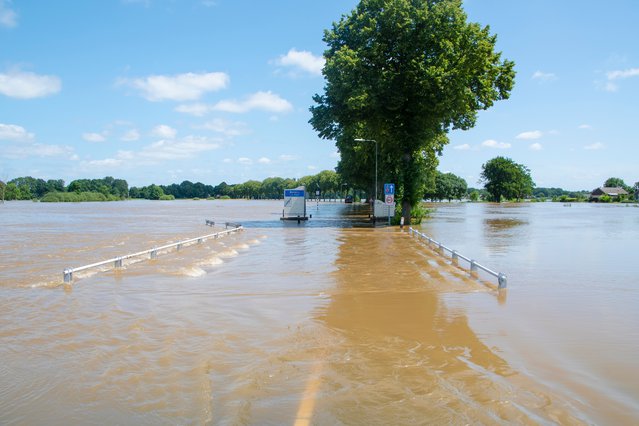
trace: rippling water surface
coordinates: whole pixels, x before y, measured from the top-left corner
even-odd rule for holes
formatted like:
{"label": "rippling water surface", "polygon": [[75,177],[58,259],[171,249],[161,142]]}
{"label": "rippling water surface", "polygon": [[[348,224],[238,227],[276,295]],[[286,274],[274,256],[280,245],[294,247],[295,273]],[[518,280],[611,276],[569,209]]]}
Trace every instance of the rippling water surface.
{"label": "rippling water surface", "polygon": [[[631,257],[638,252],[639,209],[592,206],[530,205],[510,206],[443,204],[421,230],[510,277],[508,293],[498,294],[485,276],[479,281],[396,228],[357,227],[362,206],[309,202],[310,222],[301,225],[279,221],[281,201],[134,201],[110,203],[56,204],[11,202],[0,206],[0,424],[285,424],[636,423],[639,419],[639,378],[635,361],[639,356],[639,269]],[[108,266],[75,274],[73,285],[62,285],[62,270],[222,230],[205,226],[205,220],[242,222],[244,231],[128,263],[120,271]]]}

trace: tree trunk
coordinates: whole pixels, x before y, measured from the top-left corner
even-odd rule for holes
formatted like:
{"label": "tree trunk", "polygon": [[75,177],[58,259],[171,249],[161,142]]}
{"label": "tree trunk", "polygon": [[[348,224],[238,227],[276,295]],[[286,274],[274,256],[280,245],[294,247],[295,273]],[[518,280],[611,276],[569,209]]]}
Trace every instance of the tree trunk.
{"label": "tree trunk", "polygon": [[406,225],[410,225],[411,223],[411,208],[412,210],[411,202],[405,198],[402,201],[402,216],[404,219],[404,224]]}

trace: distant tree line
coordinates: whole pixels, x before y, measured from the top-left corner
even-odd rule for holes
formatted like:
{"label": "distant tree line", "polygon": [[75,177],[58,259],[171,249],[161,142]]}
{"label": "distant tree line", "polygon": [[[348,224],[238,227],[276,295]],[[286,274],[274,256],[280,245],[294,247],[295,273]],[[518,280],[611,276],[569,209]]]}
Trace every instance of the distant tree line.
{"label": "distant tree line", "polygon": [[261,181],[251,180],[238,184],[228,184],[224,182],[214,186],[198,182],[184,181],[180,184],[162,185],[152,184],[148,186],[129,188],[126,180],[107,177],[100,179],[84,179],[74,180],[66,187],[64,180],[44,180],[28,176],[16,178],[5,183],[0,180],[0,200],[39,200],[45,202],[108,201],[121,200],[128,198],[158,200],[207,198],[283,199],[284,190],[302,186],[306,187],[309,198],[315,198],[318,190],[322,199],[332,199],[344,197],[348,192],[352,193],[355,189],[340,179],[336,172],[329,170],[297,179],[270,177]]}
{"label": "distant tree line", "polygon": [[307,176],[297,179],[274,177],[270,177],[261,181],[251,180],[238,184],[229,184],[223,182],[215,186],[205,184],[198,182],[184,181],[180,184],[162,185],[152,185],[141,187],[132,187],[129,191],[130,198],[137,198],[157,200],[164,199],[189,199],[198,198],[202,199],[215,198],[250,199],[282,199],[284,195],[284,190],[295,188],[299,186],[306,186],[308,198],[315,198],[316,191],[320,191],[320,199],[333,199],[343,197],[349,189],[348,183],[342,182],[336,172],[327,170],[314,175]]}
{"label": "distant tree line", "polygon": [[[338,199],[350,194],[357,200],[366,193],[365,189],[345,182],[337,172],[327,170],[298,179],[270,177],[261,181],[251,180],[238,184],[221,183],[215,186],[198,182],[184,181],[180,184],[162,185],[153,184],[141,187],[129,187],[126,180],[107,177],[100,179],[84,179],[74,180],[66,186],[64,180],[44,180],[28,176],[13,179],[5,183],[0,180],[0,200],[38,200],[46,202],[113,201],[127,198],[157,200],[226,198],[239,199],[282,199],[284,190],[305,185],[308,198],[315,198],[318,190],[320,199]],[[466,199],[472,201],[520,200],[525,198],[535,202],[548,200],[564,202],[589,201],[590,191],[569,191],[559,188],[535,187],[527,168],[506,158],[498,157],[483,165],[482,179],[485,184],[483,188],[468,187],[464,179],[451,173],[438,172],[426,183],[423,199],[433,201],[449,201]],[[620,178],[609,178],[604,182],[603,187],[622,187],[629,194],[612,201],[639,200],[639,181],[631,187]],[[605,196],[600,201],[608,201]]]}
{"label": "distant tree line", "polygon": [[86,179],[74,180],[67,187],[62,179],[55,180],[51,179],[46,181],[42,179],[28,176],[13,179],[5,183],[0,181],[0,197],[4,200],[30,200],[53,201],[105,201],[125,199],[128,195],[128,184],[126,180],[107,177],[100,179]]}

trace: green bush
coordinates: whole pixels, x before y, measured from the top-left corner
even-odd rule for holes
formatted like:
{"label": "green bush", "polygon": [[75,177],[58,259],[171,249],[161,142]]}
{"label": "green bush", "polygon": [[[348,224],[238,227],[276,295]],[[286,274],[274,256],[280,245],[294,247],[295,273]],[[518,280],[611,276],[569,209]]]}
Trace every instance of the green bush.
{"label": "green bush", "polygon": [[92,202],[115,201],[121,200],[122,199],[111,194],[107,195],[97,192],[83,192],[79,193],[73,192],[49,192],[42,197],[40,201],[43,202]]}
{"label": "green bush", "polygon": [[171,200],[175,200],[175,199],[174,195],[168,194],[170,195],[165,195],[167,194],[160,196],[159,200],[169,201]]}

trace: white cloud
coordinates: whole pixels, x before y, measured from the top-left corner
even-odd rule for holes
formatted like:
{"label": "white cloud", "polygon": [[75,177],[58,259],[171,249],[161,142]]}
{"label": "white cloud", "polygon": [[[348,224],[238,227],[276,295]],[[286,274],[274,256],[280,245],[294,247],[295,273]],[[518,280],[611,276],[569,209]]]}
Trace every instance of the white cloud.
{"label": "white cloud", "polygon": [[487,140],[480,144],[484,147],[496,149],[507,149],[511,147],[511,144],[507,143],[498,142],[494,140]]}
{"label": "white cloud", "polygon": [[85,163],[87,165],[91,167],[106,168],[110,168],[119,166],[122,164],[122,160],[118,159],[110,158],[106,158],[108,159],[98,160],[92,160]]}
{"label": "white cloud", "polygon": [[17,125],[7,124],[0,124],[0,140],[25,141],[29,141],[34,139],[34,134],[27,132],[25,128]]}
{"label": "white cloud", "polygon": [[280,155],[279,159],[282,161],[292,161],[297,160],[298,157],[293,155],[283,154],[284,155]]}
{"label": "white cloud", "polygon": [[[615,92],[620,88],[616,81],[639,76],[639,68],[631,68],[624,70],[618,70],[610,71],[606,73],[607,81],[603,85],[603,90],[610,92]],[[597,84],[601,86],[601,82]]]}
{"label": "white cloud", "polygon": [[247,127],[245,123],[236,121],[235,122],[223,119],[218,118],[210,121],[196,128],[200,128],[210,130],[219,133],[223,134],[230,137],[237,136],[248,133]]}
{"label": "white cloud", "polygon": [[630,68],[632,69],[623,70],[619,70],[611,71],[606,74],[608,79],[609,80],[613,80],[624,79],[632,77],[635,77],[639,76],[639,68]]}
{"label": "white cloud", "polygon": [[253,162],[250,158],[242,157],[240,159],[239,157],[237,161],[239,164],[246,165],[252,165],[253,163]]}
{"label": "white cloud", "polygon": [[543,149],[542,145],[539,143],[534,143],[529,146],[530,150],[535,151],[539,151]]}
{"label": "white cloud", "polygon": [[534,80],[538,80],[544,82],[557,80],[558,77],[553,73],[548,73],[537,70],[532,77]]}
{"label": "white cloud", "polygon": [[317,170],[317,167],[313,165],[309,165],[308,164],[307,169],[311,171]]}
{"label": "white cloud", "polygon": [[225,158],[223,161],[223,163],[228,164],[232,163],[233,161],[233,160],[229,158]]}
{"label": "white cloud", "polygon": [[83,139],[88,142],[103,142],[106,140],[106,136],[103,134],[91,132],[87,132],[89,133],[83,133],[82,136]]}
{"label": "white cloud", "polygon": [[457,150],[461,150],[463,151],[472,149],[470,148],[472,147],[468,144],[463,144],[459,145],[453,146],[453,149]]}
{"label": "white cloud", "polygon": [[55,76],[45,75],[39,75],[29,72],[11,71],[0,75],[0,93],[10,97],[22,99],[31,99],[46,96],[57,93],[61,90],[61,82],[59,78]]}
{"label": "white cloud", "polygon": [[0,0],[0,26],[8,28],[12,28],[17,26],[17,13],[10,8],[10,1]]}
{"label": "white cloud", "polygon": [[270,164],[271,162],[271,160],[269,158],[265,157],[260,157],[262,158],[258,159],[258,163],[263,164]]}
{"label": "white cloud", "polygon": [[182,101],[197,100],[206,93],[220,90],[227,87],[230,79],[227,74],[220,72],[214,72],[210,73],[185,73],[172,76],[158,75],[153,75],[143,78],[128,80],[130,79],[120,79],[117,84],[125,84],[139,90],[146,99],[152,101],[172,100],[177,101]]}
{"label": "white cloud", "polygon": [[72,148],[68,146],[42,144],[38,143],[24,143],[22,144],[14,144],[6,146],[0,146],[0,156],[5,158],[14,159],[19,159],[31,157],[52,157],[63,156],[70,157],[73,152]]}
{"label": "white cloud", "polygon": [[577,127],[580,129],[588,130],[592,129],[592,126],[588,124],[583,124]]}
{"label": "white cloud", "polygon": [[190,158],[200,153],[217,149],[220,147],[219,143],[208,138],[204,137],[191,135],[179,140],[160,140],[144,148],[139,154],[140,157],[155,160],[172,160]]}
{"label": "white cloud", "polygon": [[296,69],[301,70],[314,75],[321,75],[322,69],[325,63],[323,56],[316,56],[307,51],[299,51],[293,48],[286,55],[282,55],[277,61],[277,64],[282,66],[295,68]]}
{"label": "white cloud", "polygon": [[587,150],[599,150],[605,148],[605,145],[602,143],[599,142],[584,146],[584,149]]}
{"label": "white cloud", "polygon": [[176,107],[175,111],[192,115],[198,117],[204,116],[205,115],[212,110],[211,106],[201,103],[195,103],[193,104],[183,104]]}
{"label": "white cloud", "polygon": [[213,108],[213,110],[236,113],[244,113],[255,109],[265,111],[281,113],[291,111],[292,107],[291,103],[270,91],[265,92],[261,91],[249,96],[243,101],[227,100],[218,102]]}
{"label": "white cloud", "polygon": [[177,134],[177,130],[167,125],[162,124],[157,126],[152,129],[152,135],[156,137],[159,137],[165,139],[173,139],[175,138]]}
{"label": "white cloud", "polygon": [[541,138],[543,135],[542,131],[536,130],[535,131],[531,131],[523,132],[517,135],[515,139],[529,140],[533,140]]}
{"label": "white cloud", "polygon": [[126,142],[132,141],[136,141],[140,139],[140,134],[138,130],[136,129],[132,129],[128,131],[121,137],[122,142],[123,141],[127,141]]}

